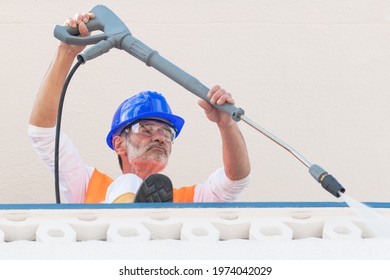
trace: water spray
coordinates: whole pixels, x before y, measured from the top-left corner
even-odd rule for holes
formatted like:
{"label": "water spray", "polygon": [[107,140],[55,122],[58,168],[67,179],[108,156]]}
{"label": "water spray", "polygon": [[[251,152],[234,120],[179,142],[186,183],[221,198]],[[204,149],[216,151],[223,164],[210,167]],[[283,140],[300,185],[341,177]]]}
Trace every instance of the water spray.
{"label": "water spray", "polygon": [[[67,26],[63,26],[57,25],[54,30],[54,36],[58,39],[67,44],[80,45],[93,45],[82,53],[77,56],[78,64],[84,63],[101,55],[108,52],[110,49],[115,48],[123,50],[145,63],[148,66],[154,68],[186,89],[194,94],[210,103],[210,99],[206,96],[210,90],[197,79],[181,69],[160,55],[157,51],[152,49],[136,38],[131,33],[124,23],[109,9],[103,5],[99,5],[94,7],[91,11],[96,17],[87,23],[87,27],[90,32],[98,30],[104,32],[99,34],[86,37],[82,37],[78,36],[78,29]],[[312,164],[294,149],[244,115],[244,110],[232,104],[225,103],[224,105],[213,104],[214,107],[225,112],[231,116],[233,120],[237,122],[241,120],[270,139],[289,152],[308,168],[313,178],[321,184],[323,188],[336,197],[338,197],[346,191],[339,182],[331,175],[326,172],[323,168],[316,164]]]}

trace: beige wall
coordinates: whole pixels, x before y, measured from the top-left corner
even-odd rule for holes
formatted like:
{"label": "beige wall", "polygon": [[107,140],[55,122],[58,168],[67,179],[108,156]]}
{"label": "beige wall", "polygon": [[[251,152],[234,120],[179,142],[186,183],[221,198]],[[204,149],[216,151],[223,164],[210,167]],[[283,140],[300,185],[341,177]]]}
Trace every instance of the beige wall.
{"label": "beige wall", "polygon": [[[351,197],[361,201],[390,201],[388,176],[390,164],[390,129],[389,125],[390,81],[390,2],[383,0],[306,1],[218,0],[166,0],[133,1],[102,1],[124,21],[135,36],[165,57],[195,76],[209,87],[218,83],[233,93],[239,107],[244,108],[247,116],[276,135],[302,153],[311,163],[318,163],[339,179]],[[207,121],[197,103],[197,98],[159,73],[122,51],[114,50],[82,66],[71,81],[66,99],[63,118],[63,129],[70,135],[85,161],[115,177],[119,174],[116,158],[105,142],[112,115],[119,103],[132,94],[147,89],[163,92],[169,99],[175,113],[184,117],[187,122],[182,134],[176,141],[169,167],[165,172],[177,186],[204,181],[212,171],[221,165],[220,143],[217,129]],[[26,133],[28,120],[37,90],[55,52],[57,41],[52,35],[54,26],[75,13],[86,11],[96,5],[95,1],[1,1],[0,20],[1,45],[0,87],[1,91],[0,122],[1,139],[0,148],[0,203],[54,203],[54,185],[52,176],[33,151]],[[337,200],[321,188],[308,173],[307,168],[284,150],[245,124],[240,122],[246,140],[252,161],[252,184],[240,201],[332,201]]]}

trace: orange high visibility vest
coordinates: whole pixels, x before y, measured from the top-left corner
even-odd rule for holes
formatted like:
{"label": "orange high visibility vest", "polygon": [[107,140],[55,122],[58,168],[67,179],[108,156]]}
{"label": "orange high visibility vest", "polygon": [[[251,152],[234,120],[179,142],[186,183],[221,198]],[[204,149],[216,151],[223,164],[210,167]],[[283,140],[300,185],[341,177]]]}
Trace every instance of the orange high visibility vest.
{"label": "orange high visibility vest", "polygon": [[[83,203],[102,203],[105,199],[107,190],[109,186],[114,180],[107,175],[102,173],[95,168],[88,185],[87,192]],[[189,186],[178,188],[173,189],[173,202],[193,202],[194,198],[194,194],[196,185],[191,185],[193,186]]]}

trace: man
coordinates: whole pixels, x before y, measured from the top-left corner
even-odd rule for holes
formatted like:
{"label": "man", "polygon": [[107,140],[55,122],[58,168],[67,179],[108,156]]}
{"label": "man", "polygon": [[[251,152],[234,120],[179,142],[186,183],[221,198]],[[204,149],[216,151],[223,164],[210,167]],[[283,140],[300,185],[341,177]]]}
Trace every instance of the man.
{"label": "man", "polygon": [[[166,167],[172,146],[172,142],[179,134],[184,123],[183,119],[173,114],[167,102],[161,94],[153,92],[143,92],[123,102],[114,116],[111,129],[107,137],[107,145],[115,151],[118,156],[123,174],[114,181],[108,176],[83,162],[78,152],[68,137],[62,132],[60,140],[60,191],[64,202],[73,203],[132,202],[120,198],[127,193],[135,193],[143,181],[153,174],[160,172]],[[230,201],[235,200],[245,187],[249,185],[250,164],[245,142],[236,122],[227,114],[218,110],[204,100],[200,100],[199,104],[204,110],[209,120],[216,123],[221,135],[223,150],[223,161],[224,167],[217,170],[204,183],[175,189],[173,196],[173,202]],[[59,100],[63,84],[76,56],[83,50],[84,46],[68,45],[60,42],[55,58],[48,71],[38,92],[34,106],[30,117],[29,136],[35,149],[44,162],[54,171],[54,161],[55,129]],[[79,27],[80,36],[89,36],[88,30],[85,24],[95,17],[93,13],[78,14],[64,23],[74,28]],[[219,86],[213,86],[208,94],[212,104],[234,103],[232,96]]]}

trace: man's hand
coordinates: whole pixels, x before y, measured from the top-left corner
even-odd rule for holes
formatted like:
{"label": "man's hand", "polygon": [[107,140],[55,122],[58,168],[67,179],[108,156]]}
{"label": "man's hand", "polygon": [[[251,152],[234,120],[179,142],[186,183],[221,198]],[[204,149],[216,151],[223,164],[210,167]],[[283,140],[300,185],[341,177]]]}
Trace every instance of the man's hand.
{"label": "man's hand", "polygon": [[235,122],[230,115],[224,112],[219,110],[210,104],[216,104],[221,105],[225,103],[236,104],[230,93],[226,92],[226,90],[222,88],[218,85],[212,87],[208,93],[207,97],[210,98],[210,103],[204,100],[199,100],[198,104],[203,108],[209,120],[218,124],[221,128],[230,126]]}
{"label": "man's hand", "polygon": [[[80,36],[84,37],[90,35],[90,33],[87,28],[86,23],[90,20],[95,18],[95,15],[92,13],[84,13],[82,14],[75,14],[74,16],[69,18],[65,20],[64,24],[65,26],[69,26],[73,28],[78,28],[79,30]],[[85,46],[68,45],[64,43],[60,42],[60,47],[66,49],[70,52],[75,56],[76,56],[81,52],[82,52],[85,47]]]}

